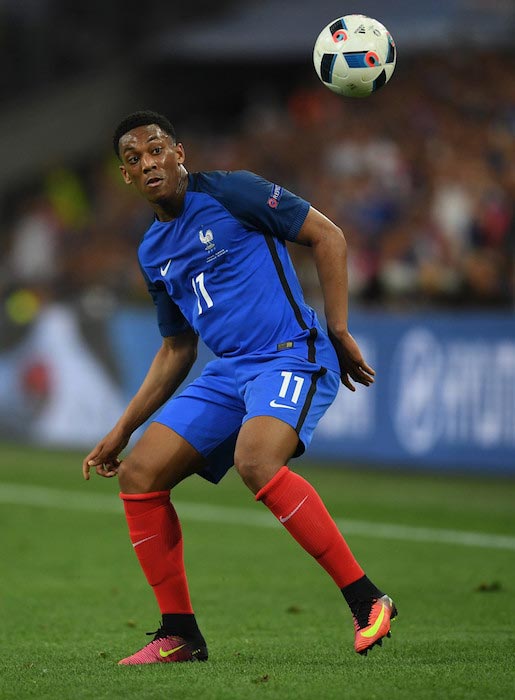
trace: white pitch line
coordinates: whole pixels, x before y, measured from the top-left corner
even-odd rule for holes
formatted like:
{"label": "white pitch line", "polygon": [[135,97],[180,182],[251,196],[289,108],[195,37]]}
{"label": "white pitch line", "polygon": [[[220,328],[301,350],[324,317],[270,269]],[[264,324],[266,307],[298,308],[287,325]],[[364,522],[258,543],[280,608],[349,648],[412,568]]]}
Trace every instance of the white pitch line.
{"label": "white pitch line", "polygon": [[[413,526],[336,518],[337,525],[344,534],[392,540],[424,542],[431,544],[446,544],[515,551],[515,536]],[[10,483],[0,483],[0,503],[30,507],[42,507],[66,510],[121,515],[123,511],[122,502],[114,495],[95,493],[84,493],[69,490]],[[174,502],[181,518],[185,520],[263,527],[279,527],[278,522],[265,510],[223,506],[179,501]]]}

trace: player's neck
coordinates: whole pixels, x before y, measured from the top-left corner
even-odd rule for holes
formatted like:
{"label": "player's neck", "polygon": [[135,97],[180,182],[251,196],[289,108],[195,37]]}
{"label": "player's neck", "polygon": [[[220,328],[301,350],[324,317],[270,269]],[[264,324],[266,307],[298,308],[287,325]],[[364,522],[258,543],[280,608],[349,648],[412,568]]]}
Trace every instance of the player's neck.
{"label": "player's neck", "polygon": [[152,203],[152,207],[158,220],[164,222],[169,222],[179,217],[182,212],[184,201],[184,196],[180,202],[172,201],[156,203]]}
{"label": "player's neck", "polygon": [[183,210],[184,202],[188,181],[188,174],[184,166],[181,166],[181,176],[180,178],[173,196],[168,199],[162,201],[151,203],[158,220],[164,222],[171,221],[179,217]]}

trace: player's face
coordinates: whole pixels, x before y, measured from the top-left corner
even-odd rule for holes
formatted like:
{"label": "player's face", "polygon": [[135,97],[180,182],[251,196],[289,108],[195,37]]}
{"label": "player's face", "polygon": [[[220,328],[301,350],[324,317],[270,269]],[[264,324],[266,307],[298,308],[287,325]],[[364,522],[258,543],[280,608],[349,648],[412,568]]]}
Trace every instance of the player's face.
{"label": "player's face", "polygon": [[185,158],[184,150],[182,144],[175,144],[170,136],[157,125],[153,124],[135,128],[122,136],[119,143],[120,154],[122,161],[120,168],[124,179],[127,184],[133,184],[140,193],[151,203],[157,203],[175,200],[181,191],[180,184],[185,172],[183,165]]}

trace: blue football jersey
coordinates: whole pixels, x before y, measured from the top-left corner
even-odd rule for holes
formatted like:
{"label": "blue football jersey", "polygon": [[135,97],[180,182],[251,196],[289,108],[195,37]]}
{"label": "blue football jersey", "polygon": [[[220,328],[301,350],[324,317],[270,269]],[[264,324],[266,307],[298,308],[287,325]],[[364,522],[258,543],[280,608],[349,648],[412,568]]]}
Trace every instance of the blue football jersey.
{"label": "blue football jersey", "polygon": [[320,326],[315,311],[305,303],[302,291],[284,241],[294,241],[309,211],[309,203],[281,187],[247,171],[214,171],[189,174],[182,214],[171,222],[154,221],[143,237],[138,253],[141,267],[150,293],[157,308],[159,328],[163,337],[176,335],[192,327],[217,357],[231,357],[280,351],[305,357],[338,372],[336,356]]}

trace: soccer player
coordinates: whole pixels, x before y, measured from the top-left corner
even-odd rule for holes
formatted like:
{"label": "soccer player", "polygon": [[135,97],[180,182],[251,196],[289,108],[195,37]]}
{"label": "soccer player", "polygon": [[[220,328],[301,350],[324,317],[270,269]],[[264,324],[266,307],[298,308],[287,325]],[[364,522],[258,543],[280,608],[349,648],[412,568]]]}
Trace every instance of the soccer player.
{"label": "soccer player", "polygon": [[[290,459],[303,453],[310,443],[315,426],[335,397],[340,381],[353,392],[353,381],[369,387],[375,375],[347,328],[347,290],[346,243],[341,230],[306,201],[279,186],[246,171],[186,172],[184,149],[167,117],[146,110],[129,115],[115,128],[114,145],[124,183],[135,186],[156,214],[139,247],[139,263],[157,310],[157,319],[163,341],[143,382],[116,425],[83,460],[83,475],[88,480],[91,469],[108,478],[118,475],[132,545],[157,600],[163,620],[152,641],[119,664],[162,663],[208,659],[207,647],[193,612],[184,565],[181,527],[169,493],[180,481],[195,473],[217,484],[233,464],[256,500],[264,504],[303,548],[317,560],[341,590],[354,618],[356,652],[363,654],[390,634],[390,620],[398,613],[392,601],[367,578],[314,488],[286,465]],[[306,304],[285,245],[287,240],[312,248],[323,294],[328,333],[324,332],[313,309]],[[177,396],[171,398],[193,365],[199,334],[217,357]],[[158,409],[162,409],[123,462],[117,459],[132,435]]]}

